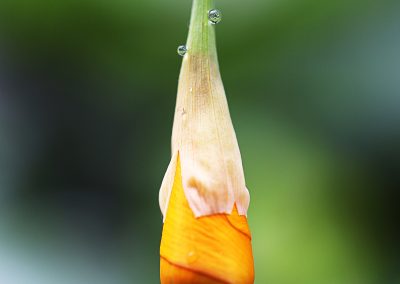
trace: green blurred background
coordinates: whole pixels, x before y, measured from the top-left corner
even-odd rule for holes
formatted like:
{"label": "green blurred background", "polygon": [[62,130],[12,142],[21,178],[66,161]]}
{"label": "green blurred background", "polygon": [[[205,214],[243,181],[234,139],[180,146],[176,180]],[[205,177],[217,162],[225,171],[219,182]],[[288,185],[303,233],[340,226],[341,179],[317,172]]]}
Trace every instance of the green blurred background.
{"label": "green blurred background", "polygon": [[[159,244],[163,220],[158,205],[158,190],[170,158],[170,136],[181,57],[176,55],[176,47],[186,41],[191,4],[189,0],[110,1],[94,0],[0,0],[0,284],[114,284],[159,282]],[[286,284],[373,284],[400,283],[400,254],[397,218],[400,153],[400,1],[340,0],[335,1],[303,0],[237,1],[217,0],[217,7],[223,12],[223,21],[216,27],[220,66],[242,154],[247,184],[251,194],[249,220],[252,231],[257,283]]]}

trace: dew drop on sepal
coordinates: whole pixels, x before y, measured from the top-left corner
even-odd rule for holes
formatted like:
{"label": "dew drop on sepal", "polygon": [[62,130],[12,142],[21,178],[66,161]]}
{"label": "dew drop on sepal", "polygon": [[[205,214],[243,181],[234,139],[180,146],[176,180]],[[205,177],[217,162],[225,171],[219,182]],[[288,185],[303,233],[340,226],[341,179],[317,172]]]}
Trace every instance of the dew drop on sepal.
{"label": "dew drop on sepal", "polygon": [[180,45],[179,47],[178,45],[177,52],[180,56],[184,56],[187,52],[187,48],[186,45]]}
{"label": "dew drop on sepal", "polygon": [[222,17],[222,16],[220,11],[216,9],[213,9],[208,12],[208,17],[209,21],[213,24],[217,24],[221,21]]}

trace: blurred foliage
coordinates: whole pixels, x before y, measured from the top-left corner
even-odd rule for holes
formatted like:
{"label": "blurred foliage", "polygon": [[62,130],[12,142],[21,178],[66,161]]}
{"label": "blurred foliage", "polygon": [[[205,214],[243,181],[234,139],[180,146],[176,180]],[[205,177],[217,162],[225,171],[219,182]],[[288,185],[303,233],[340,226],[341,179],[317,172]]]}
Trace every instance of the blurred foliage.
{"label": "blurred foliage", "polygon": [[[191,1],[1,0],[0,5],[0,273],[2,280],[10,284],[83,283],[158,283],[159,245],[162,221],[158,205],[158,189],[170,157],[170,138],[178,75],[181,58],[175,54],[176,46],[186,41]],[[257,283],[292,284],[347,284],[400,283],[398,232],[395,215],[398,206],[397,193],[399,162],[400,22],[398,1],[344,0],[233,1],[217,0],[217,6],[223,13],[223,22],[216,27],[220,65],[242,154],[247,182],[252,198],[249,215],[253,238]]]}

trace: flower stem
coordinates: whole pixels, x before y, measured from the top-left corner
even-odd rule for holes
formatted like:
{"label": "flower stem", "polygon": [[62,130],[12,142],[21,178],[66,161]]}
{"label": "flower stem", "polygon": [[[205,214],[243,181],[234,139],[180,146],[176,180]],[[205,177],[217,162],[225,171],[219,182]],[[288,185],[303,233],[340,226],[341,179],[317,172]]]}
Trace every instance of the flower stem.
{"label": "flower stem", "polygon": [[209,22],[208,17],[208,11],[211,10],[214,4],[214,0],[193,0],[192,12],[187,43],[189,55],[190,54],[194,56],[199,55],[203,55],[216,56],[215,32],[213,25]]}

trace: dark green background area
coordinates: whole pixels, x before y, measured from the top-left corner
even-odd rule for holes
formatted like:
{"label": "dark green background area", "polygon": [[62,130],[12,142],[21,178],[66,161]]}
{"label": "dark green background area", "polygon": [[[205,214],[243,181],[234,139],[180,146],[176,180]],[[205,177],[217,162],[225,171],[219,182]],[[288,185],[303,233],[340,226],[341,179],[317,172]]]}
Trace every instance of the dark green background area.
{"label": "dark green background area", "polygon": [[[7,284],[90,284],[158,283],[160,242],[162,219],[158,204],[158,190],[170,158],[170,136],[181,57],[176,54],[176,47],[185,42],[188,28],[191,0],[130,1],[126,0],[102,1],[0,0],[0,282]],[[395,214],[398,209],[398,195],[400,152],[400,6],[398,1],[371,1],[269,0],[240,1],[216,0],[217,7],[223,12],[223,21],[216,27],[220,67],[242,155],[251,201],[248,217],[252,231],[257,283],[288,284],[372,284],[400,283],[399,234]]]}

